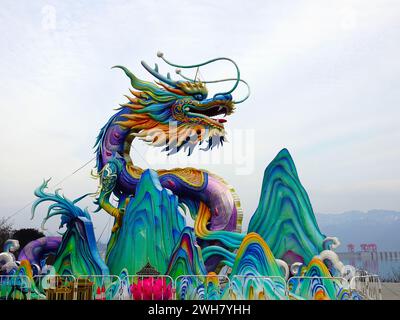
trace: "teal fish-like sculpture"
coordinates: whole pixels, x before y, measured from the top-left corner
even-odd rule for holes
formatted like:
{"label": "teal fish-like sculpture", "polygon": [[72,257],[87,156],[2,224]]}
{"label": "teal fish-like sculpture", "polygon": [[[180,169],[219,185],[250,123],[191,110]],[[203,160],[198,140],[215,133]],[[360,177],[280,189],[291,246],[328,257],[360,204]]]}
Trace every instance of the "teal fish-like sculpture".
{"label": "teal fish-like sculpture", "polygon": [[61,243],[56,254],[54,266],[56,273],[62,275],[73,275],[76,277],[84,275],[109,275],[109,269],[101,258],[97,246],[92,222],[88,212],[77,207],[75,204],[89,194],[87,194],[73,201],[69,200],[63,196],[56,190],[54,194],[46,192],[48,180],[35,190],[35,194],[38,198],[34,203],[32,207],[32,217],[38,205],[44,202],[52,202],[53,204],[49,206],[47,215],[43,221],[42,228],[49,218],[57,215],[61,215],[61,221],[60,228],[66,226],[67,230],[63,235]]}

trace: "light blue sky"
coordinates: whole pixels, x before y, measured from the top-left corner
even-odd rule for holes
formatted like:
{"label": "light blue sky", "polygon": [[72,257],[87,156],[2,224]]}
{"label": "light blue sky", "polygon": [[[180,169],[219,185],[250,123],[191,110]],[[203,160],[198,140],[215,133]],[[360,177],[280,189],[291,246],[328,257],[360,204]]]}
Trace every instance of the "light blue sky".
{"label": "light blue sky", "polygon": [[[0,125],[0,216],[8,216],[33,199],[33,191],[44,178],[52,177],[55,183],[93,157],[92,147],[99,129],[113,113],[113,109],[124,100],[130,83],[121,72],[109,68],[116,64],[125,65],[142,78],[151,79],[139,65],[142,59],[152,64],[157,61],[156,52],[161,49],[168,58],[179,63],[192,63],[223,55],[233,58],[240,66],[242,75],[252,86],[252,97],[237,108],[237,112],[228,119],[227,128],[254,133],[255,141],[245,153],[251,154],[252,174],[237,175],[237,164],[211,163],[202,166],[221,175],[235,187],[241,198],[245,214],[245,225],[257,206],[264,168],[282,147],[287,147],[295,160],[302,183],[308,191],[315,211],[337,213],[348,210],[367,210],[376,208],[400,210],[400,113],[399,109],[400,95],[400,1],[150,1],[2,1],[0,16],[0,106],[1,110]],[[90,165],[60,185],[66,196],[73,198],[96,189],[97,183],[90,178]],[[39,226],[44,210],[31,222],[27,208],[12,221],[18,226]],[[207,78],[231,74],[229,66],[218,64],[201,72]],[[98,213],[93,217],[98,235],[109,217],[104,213]],[[149,150],[138,142],[135,147],[143,156]],[[48,223],[50,232],[55,232],[58,218]],[[141,158],[132,154],[137,164],[147,166]],[[224,150],[213,150],[218,157]],[[160,63],[161,71],[168,70]],[[179,155],[176,161],[186,156]]]}

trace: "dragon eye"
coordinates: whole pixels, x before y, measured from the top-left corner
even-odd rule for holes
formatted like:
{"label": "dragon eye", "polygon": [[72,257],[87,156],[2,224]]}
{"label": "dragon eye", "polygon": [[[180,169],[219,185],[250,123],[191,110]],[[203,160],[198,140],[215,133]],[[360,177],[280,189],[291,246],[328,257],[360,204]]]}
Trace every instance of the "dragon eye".
{"label": "dragon eye", "polygon": [[201,94],[196,94],[193,96],[196,100],[200,101],[204,99],[203,95]]}

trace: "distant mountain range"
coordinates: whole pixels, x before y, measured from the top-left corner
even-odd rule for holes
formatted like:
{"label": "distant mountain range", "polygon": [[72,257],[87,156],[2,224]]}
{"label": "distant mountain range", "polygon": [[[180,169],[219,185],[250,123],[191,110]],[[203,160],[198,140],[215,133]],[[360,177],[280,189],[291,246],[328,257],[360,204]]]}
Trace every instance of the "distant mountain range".
{"label": "distant mountain range", "polygon": [[380,210],[371,210],[367,212],[357,211],[351,211],[340,214],[316,214],[316,218],[321,231],[328,236],[334,236],[339,238],[341,245],[336,251],[339,252],[347,252],[347,244],[354,243],[356,251],[360,251],[360,243],[376,243],[378,247],[378,251],[400,251],[400,212],[396,211]]}

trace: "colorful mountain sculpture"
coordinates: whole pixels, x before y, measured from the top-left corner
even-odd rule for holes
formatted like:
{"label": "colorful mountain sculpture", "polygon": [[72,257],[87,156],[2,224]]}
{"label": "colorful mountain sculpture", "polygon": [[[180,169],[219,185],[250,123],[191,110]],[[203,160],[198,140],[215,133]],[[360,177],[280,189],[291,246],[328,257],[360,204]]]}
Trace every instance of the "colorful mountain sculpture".
{"label": "colorful mountain sculpture", "polygon": [[297,261],[308,264],[314,256],[319,254],[324,249],[324,241],[327,237],[321,233],[317,224],[313,210],[308,196],[306,191],[300,182],[295,165],[291,156],[287,149],[282,149],[265,170],[259,204],[249,224],[248,232],[255,232],[261,235],[271,249],[275,257],[283,260],[290,264]]}
{"label": "colorful mountain sculpture", "polygon": [[112,274],[120,274],[122,270],[126,269],[131,274],[135,274],[148,262],[160,273],[165,274],[167,270],[171,255],[181,235],[182,230],[185,226],[185,219],[178,209],[178,198],[169,190],[161,186],[157,173],[150,169],[143,172],[139,183],[137,187],[135,196],[129,203],[123,218],[121,228],[112,234],[107,249],[106,262]]}

